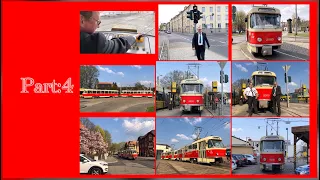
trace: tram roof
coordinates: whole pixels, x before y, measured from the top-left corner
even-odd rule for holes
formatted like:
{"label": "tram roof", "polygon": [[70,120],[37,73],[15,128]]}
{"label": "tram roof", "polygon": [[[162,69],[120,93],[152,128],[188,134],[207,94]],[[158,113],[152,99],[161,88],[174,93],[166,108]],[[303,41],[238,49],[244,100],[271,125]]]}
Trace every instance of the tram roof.
{"label": "tram roof", "polygon": [[208,136],[206,137],[205,137],[193,142],[192,144],[204,141],[205,140],[215,139],[218,140],[222,140],[222,138],[218,136]]}
{"label": "tram roof", "polygon": [[252,76],[256,75],[267,76],[272,76],[276,77],[276,74],[274,72],[270,71],[254,71],[252,74]]}
{"label": "tram roof", "polygon": [[272,7],[264,6],[255,6],[246,14],[258,13],[273,14],[281,14],[280,10],[276,8]]}
{"label": "tram roof", "polygon": [[298,137],[303,141],[306,143],[309,143],[309,127],[310,129],[309,125],[305,126],[296,126],[291,128],[291,130],[292,134],[296,135]]}
{"label": "tram roof", "polygon": [[284,142],[284,138],[281,136],[273,135],[269,135],[271,136],[265,136],[261,137],[260,141],[265,140],[283,140]]}
{"label": "tram roof", "polygon": [[202,81],[198,79],[184,79],[186,80],[182,80],[180,84],[203,84],[203,81]]}

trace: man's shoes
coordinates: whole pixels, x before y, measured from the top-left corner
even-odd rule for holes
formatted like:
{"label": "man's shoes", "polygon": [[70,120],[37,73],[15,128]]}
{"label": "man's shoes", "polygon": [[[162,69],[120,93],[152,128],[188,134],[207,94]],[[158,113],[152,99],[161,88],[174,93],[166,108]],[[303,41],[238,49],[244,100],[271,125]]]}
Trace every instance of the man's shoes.
{"label": "man's shoes", "polygon": [[247,115],[250,117],[253,115],[251,114]]}

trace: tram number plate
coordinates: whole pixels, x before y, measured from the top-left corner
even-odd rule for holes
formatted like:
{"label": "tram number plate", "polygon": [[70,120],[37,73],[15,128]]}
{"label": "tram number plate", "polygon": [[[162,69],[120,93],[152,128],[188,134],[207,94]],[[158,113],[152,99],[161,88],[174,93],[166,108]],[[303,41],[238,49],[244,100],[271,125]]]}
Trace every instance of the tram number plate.
{"label": "tram number plate", "polygon": [[270,159],[270,161],[275,161],[275,159]]}
{"label": "tram number plate", "polygon": [[191,103],[195,101],[193,100],[189,100],[190,103],[191,101]]}

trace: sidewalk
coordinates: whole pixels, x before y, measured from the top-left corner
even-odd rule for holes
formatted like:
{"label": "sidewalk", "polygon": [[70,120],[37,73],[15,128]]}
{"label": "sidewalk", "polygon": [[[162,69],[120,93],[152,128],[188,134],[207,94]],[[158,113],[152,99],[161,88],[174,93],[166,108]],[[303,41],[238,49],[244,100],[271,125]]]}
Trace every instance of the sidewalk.
{"label": "sidewalk", "polygon": [[[170,46],[169,52],[170,60],[198,60],[194,50],[192,50],[191,44],[190,47],[184,47],[182,46],[186,44],[184,43],[174,43],[174,47],[173,49],[172,46],[173,46],[171,43]],[[205,60],[228,60],[228,58],[219,54],[206,49],[205,54]],[[213,48],[215,47],[210,47]]]}
{"label": "sidewalk", "polygon": [[155,157],[148,157],[138,156],[138,159],[149,160],[150,160],[154,161],[155,159]]}
{"label": "sidewalk", "polygon": [[115,163],[119,161],[114,157],[110,156],[109,155],[105,161],[104,159],[105,162],[110,163]]}

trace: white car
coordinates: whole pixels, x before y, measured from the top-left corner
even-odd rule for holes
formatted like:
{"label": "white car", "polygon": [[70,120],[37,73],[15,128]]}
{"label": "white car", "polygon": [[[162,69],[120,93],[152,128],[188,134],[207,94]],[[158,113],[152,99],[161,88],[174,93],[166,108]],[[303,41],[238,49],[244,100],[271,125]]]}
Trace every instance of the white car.
{"label": "white car", "polygon": [[91,158],[83,154],[80,154],[80,174],[86,174],[99,175],[108,173],[108,163],[103,161],[98,161]]}
{"label": "white car", "polygon": [[257,162],[256,157],[252,156],[254,155],[248,154],[243,154],[246,156],[248,164],[257,164]]}
{"label": "white car", "polygon": [[232,158],[232,170],[233,170],[237,169],[237,165],[235,160]]}

